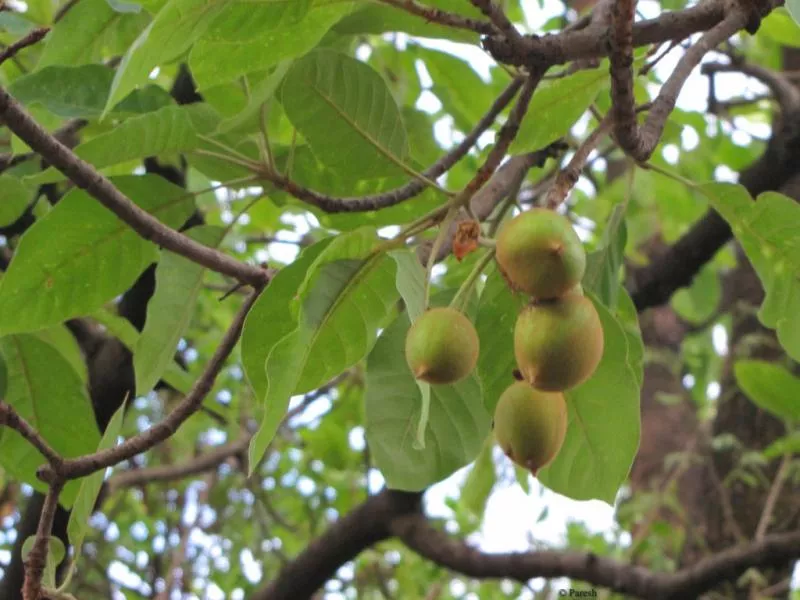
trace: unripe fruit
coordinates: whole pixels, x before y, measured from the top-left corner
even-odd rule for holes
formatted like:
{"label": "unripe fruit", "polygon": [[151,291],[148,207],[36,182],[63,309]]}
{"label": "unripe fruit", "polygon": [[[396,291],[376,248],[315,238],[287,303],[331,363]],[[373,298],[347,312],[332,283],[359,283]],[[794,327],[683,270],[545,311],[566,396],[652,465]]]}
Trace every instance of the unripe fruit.
{"label": "unripe fruit", "polygon": [[567,409],[564,394],[539,391],[532,388],[525,382],[514,382],[501,396],[495,409],[494,422],[494,436],[503,451],[513,462],[527,469],[535,476],[539,470],[551,462],[559,452],[565,437],[567,425]]}
{"label": "unripe fruit", "polygon": [[496,257],[499,266],[512,288],[539,299],[559,298],[581,281],[586,267],[586,255],[580,239],[567,218],[551,210],[536,208],[522,213],[507,223],[497,236]]}
{"label": "unripe fruit", "polygon": [[457,382],[467,376],[475,367],[479,351],[479,338],[473,325],[467,317],[453,307],[432,308],[421,315],[411,327],[406,338],[405,352],[408,365],[416,378],[434,384],[448,384]]}
{"label": "unripe fruit", "polygon": [[588,298],[575,294],[570,294],[558,300],[537,302],[523,309],[516,322],[514,336],[514,347],[517,364],[524,380],[537,389],[547,391],[563,391],[579,385],[593,374],[603,355],[604,343],[602,325],[595,307]]}

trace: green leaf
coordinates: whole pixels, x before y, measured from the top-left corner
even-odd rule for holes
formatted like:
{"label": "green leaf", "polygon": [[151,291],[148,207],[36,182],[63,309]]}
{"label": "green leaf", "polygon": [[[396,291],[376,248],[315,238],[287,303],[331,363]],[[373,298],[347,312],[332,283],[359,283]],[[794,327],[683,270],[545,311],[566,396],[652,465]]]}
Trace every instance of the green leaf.
{"label": "green leaf", "polygon": [[284,60],[301,56],[314,48],[333,25],[352,10],[354,3],[340,0],[314,0],[305,18],[293,25],[277,28],[263,34],[256,39],[242,42],[221,42],[202,38],[194,45],[189,58],[190,68],[200,90],[219,84],[231,81],[244,74],[267,69]]}
{"label": "green leaf", "polygon": [[385,241],[380,239],[373,228],[366,227],[336,237],[310,268],[297,294],[300,324],[313,332],[302,358],[302,373],[295,393],[303,393],[315,389],[365,357],[375,343],[378,329],[385,325],[399,296],[395,282],[396,262],[379,249]]}
{"label": "green leaf", "polygon": [[494,100],[491,87],[483,81],[469,63],[449,53],[419,48],[419,55],[423,60],[433,82],[431,90],[441,101],[446,112],[454,117],[456,126],[463,131],[470,131],[481,118]]}
{"label": "green leaf", "polygon": [[475,324],[480,340],[480,352],[477,367],[483,389],[485,407],[492,415],[498,400],[507,387],[514,383],[513,373],[517,368],[513,350],[513,333],[518,314],[529,300],[524,295],[512,293],[498,269],[493,268],[489,274],[480,298],[478,312]]}
{"label": "green leaf", "polygon": [[[80,484],[73,507],[68,520],[67,529],[68,538],[74,549],[75,556],[80,558],[82,544],[87,534],[91,529],[90,520],[105,477],[105,470],[100,470],[79,480]],[[125,406],[120,406],[115,412],[110,421],[97,446],[96,451],[101,451],[113,448],[116,444],[121,431],[125,413]]]}
{"label": "green leaf", "polygon": [[[15,80],[9,88],[9,93],[24,104],[39,104],[53,114],[66,118],[97,118],[102,113],[114,75],[114,70],[102,65],[84,65],[80,66],[49,66]],[[115,113],[146,113],[171,104],[172,100],[168,93],[158,86],[149,86],[141,90],[135,90],[113,109]]]}
{"label": "green leaf", "polygon": [[411,250],[396,250],[388,253],[395,261],[397,266],[396,283],[396,288],[403,299],[407,311],[410,316],[412,322],[423,313],[425,304],[425,285],[426,273],[419,261],[417,254]]}
{"label": "green leaf", "polygon": [[57,22],[47,37],[47,41],[37,67],[39,69],[52,65],[68,65],[75,66],[100,61],[113,55],[122,53],[146,25],[149,19],[143,14],[123,14],[114,11],[105,0],[82,0],[69,9],[62,19]]}
{"label": "green leaf", "polygon": [[221,11],[228,3],[224,0],[169,0],[158,13],[150,24],[133,43],[125,54],[117,70],[105,109],[105,113],[135,88],[146,81],[151,71],[157,66],[171,61],[185,52],[202,34],[207,26]]}
{"label": "green leaf", "polygon": [[581,71],[562,78],[543,81],[536,90],[518,134],[509,151],[512,155],[535,151],[544,147],[565,135],[584,113],[602,90],[609,84],[607,70],[595,69]]}
{"label": "green leaf", "polygon": [[[49,538],[44,572],[42,578],[42,583],[44,587],[53,588],[56,586],[56,571],[57,567],[64,559],[66,555],[66,549],[62,540],[54,536],[48,536]],[[37,536],[29,536],[25,541],[21,550],[22,561],[26,561],[28,556],[33,548]]]}
{"label": "green leaf", "polygon": [[[437,25],[399,8],[380,3],[371,3],[365,2],[359,4],[359,9],[336,25],[334,29],[338,34],[345,35],[380,34],[391,32],[403,32],[414,36],[441,39],[477,44],[480,38],[477,34],[465,30]],[[423,3],[449,12],[458,13],[480,18],[480,13],[462,0],[436,0]]]}
{"label": "green leaf", "polygon": [[[187,106],[168,106],[153,112],[130,118],[111,130],[79,145],[75,150],[76,155],[99,169],[142,157],[189,150],[198,146],[199,141],[192,116],[202,110],[198,104]],[[51,167],[40,174],[26,179],[31,184],[39,185],[64,180],[65,175]]]}
{"label": "green leaf", "polygon": [[384,80],[369,66],[353,58],[331,51],[315,51],[294,64],[285,77],[281,90],[282,101],[287,117],[308,142],[316,157],[334,171],[365,178],[370,178],[403,173],[396,161],[404,161],[408,153],[408,142],[399,110]]}
{"label": "green leaf", "polygon": [[[0,338],[0,350],[8,370],[8,383],[5,399],[48,443],[58,454],[70,458],[93,452],[100,438],[90,401],[83,382],[69,362],[51,345],[33,335],[14,335]],[[48,487],[36,477],[36,470],[47,461],[30,443],[14,430],[0,427],[0,463],[10,476],[45,493]],[[73,504],[79,485],[76,480],[66,485],[61,495],[61,504],[68,508]]]}
{"label": "green leaf", "polygon": [[770,460],[788,454],[800,454],[800,432],[793,432],[777,439],[766,448],[762,453],[766,459]]}
{"label": "green leaf", "polygon": [[742,246],[748,258],[753,265],[764,287],[766,296],[758,314],[760,321],[767,327],[776,330],[780,344],[794,360],[800,360],[800,320],[796,319],[800,311],[800,241],[795,224],[800,222],[800,208],[795,201],[781,194],[770,192],[762,193],[754,203],[745,188],[738,184],[710,183],[698,187],[708,197],[711,204],[730,225],[735,236]]}
{"label": "green leaf", "polygon": [[15,222],[24,212],[35,196],[20,180],[7,174],[4,174],[0,176],[0,227],[5,227]]}
{"label": "green leaf", "polygon": [[309,268],[316,259],[329,245],[333,238],[327,238],[305,249],[293,263],[280,270],[253,305],[246,318],[241,339],[242,362],[247,379],[257,399],[264,399],[264,410],[259,429],[251,441],[249,448],[249,467],[251,474],[263,456],[279,425],[288,407],[290,397],[295,387],[299,373],[297,369],[273,369],[280,359],[292,360],[297,350],[296,341],[297,319],[293,310],[294,298],[306,275]]}
{"label": "green leaf", "polygon": [[461,490],[460,503],[475,516],[481,518],[485,512],[487,503],[497,479],[493,454],[495,442],[494,437],[491,433],[486,439],[482,448],[472,467],[468,476]]}
{"label": "green leaf", "polygon": [[706,266],[696,276],[689,287],[678,290],[671,299],[671,303],[676,312],[684,319],[692,323],[699,324],[703,323],[714,315],[721,298],[721,286],[716,269],[712,266]]}
{"label": "green leaf", "polygon": [[785,6],[787,10],[797,25],[800,25],[800,0],[786,0]]}
{"label": "green leaf", "polygon": [[278,64],[272,72],[262,80],[260,84],[251,89],[247,104],[243,110],[239,111],[236,115],[221,122],[218,128],[218,133],[229,133],[237,130],[254,118],[259,116],[262,106],[273,97],[283,78],[291,65],[291,61],[285,61]]}
{"label": "green leaf", "polygon": [[430,385],[431,392],[429,421],[425,434],[425,447],[421,451],[414,447],[415,436],[414,430],[420,418],[421,394],[416,382],[406,363],[404,354],[405,338],[411,322],[405,311],[383,332],[368,358],[365,396],[366,410],[366,435],[372,457],[391,489],[419,491],[443,479],[476,458],[490,430],[491,417],[483,405],[480,383],[475,373],[453,385]]}
{"label": "green leaf", "polygon": [[86,384],[89,380],[87,363],[75,337],[65,325],[57,325],[56,326],[36,332],[38,338],[48,343],[59,351],[63,358],[69,362],[82,381]]}
{"label": "green leaf", "polygon": [[788,11],[781,7],[773,11],[762,20],[758,33],[771,39],[779,44],[794,47],[800,47],[800,26],[797,19],[798,12],[798,7],[796,3],[791,4],[787,2]]}
{"label": "green leaf", "polygon": [[620,485],[626,480],[638,449],[640,430],[639,402],[642,367],[639,352],[640,339],[631,340],[632,334],[619,319],[588,293],[597,308],[603,328],[605,345],[603,357],[595,373],[583,384],[565,392],[568,408],[568,427],[565,441],[559,453],[551,464],[540,471],[537,479],[551,490],[577,500],[600,499],[612,505]]}
{"label": "green leaf", "polygon": [[800,421],[800,379],[781,366],[777,364],[759,360],[738,360],[734,365],[734,374],[738,385],[756,405],[781,419],[792,421]]}
{"label": "green leaf", "polygon": [[[128,289],[144,269],[158,258],[157,247],[142,237],[83,190],[73,189],[44,217],[35,223],[22,237],[8,270],[0,282],[0,331],[4,335],[46,328],[70,318],[88,314]],[[170,227],[176,228],[184,223],[193,210],[193,199],[182,189],[155,175],[117,177],[112,182],[132,201]]]}
{"label": "green leaf", "polygon": [[[163,251],[155,273],[156,285],[154,293],[147,306],[147,316],[144,328],[136,343],[133,356],[137,395],[145,394],[154,387],[174,358],[176,346],[188,328],[203,281],[206,269],[184,257],[167,251]],[[215,226],[199,226],[185,232],[188,237],[208,247],[217,248],[222,239],[224,230]]]}
{"label": "green leaf", "polygon": [[626,205],[619,204],[614,207],[603,235],[599,249],[588,254],[586,270],[582,282],[584,289],[594,292],[603,304],[613,310],[616,306],[619,291],[622,286],[619,274],[624,258],[624,252],[627,240],[627,229],[625,223]]}
{"label": "green leaf", "polygon": [[232,43],[241,43],[255,40],[264,34],[277,28],[289,27],[298,23],[306,16],[312,3],[312,0],[263,0],[256,2],[249,0],[233,0],[215,17],[208,27],[203,37],[208,40]]}

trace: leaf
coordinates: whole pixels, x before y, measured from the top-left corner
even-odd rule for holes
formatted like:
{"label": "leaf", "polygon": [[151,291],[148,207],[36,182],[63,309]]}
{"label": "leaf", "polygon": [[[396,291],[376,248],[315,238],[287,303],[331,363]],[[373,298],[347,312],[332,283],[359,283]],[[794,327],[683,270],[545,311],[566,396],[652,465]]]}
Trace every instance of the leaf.
{"label": "leaf", "polygon": [[584,113],[602,90],[608,85],[607,70],[595,69],[581,71],[562,78],[543,81],[536,90],[518,134],[509,150],[509,154],[520,154],[537,150],[544,147],[565,135]]}
{"label": "leaf", "polygon": [[[133,356],[137,395],[145,394],[155,386],[168,366],[173,362],[177,345],[189,326],[202,285],[206,268],[184,257],[164,250],[155,272],[156,285],[154,294],[147,305],[147,316],[144,328],[136,343]],[[208,247],[216,248],[222,240],[224,230],[215,226],[199,226],[185,232],[188,237]]]}
{"label": "leaf", "polygon": [[785,6],[787,10],[794,20],[797,25],[800,25],[800,0],[786,0]]}
{"label": "leaf", "polygon": [[492,415],[498,400],[507,387],[514,383],[513,371],[517,368],[513,350],[513,333],[518,315],[527,302],[527,298],[520,294],[516,294],[511,291],[497,268],[493,268],[489,274],[479,301],[478,313],[475,324],[480,340],[480,351],[477,368],[482,384],[486,409]]}
{"label": "leaf", "polygon": [[583,287],[595,293],[603,304],[613,310],[616,306],[619,291],[622,286],[619,274],[624,258],[624,252],[627,240],[627,229],[625,223],[626,206],[618,203],[613,210],[603,235],[599,249],[588,254],[586,270],[582,282]]}
{"label": "leaf", "polygon": [[334,171],[363,178],[371,178],[402,173],[396,162],[405,160],[408,154],[408,141],[399,110],[384,80],[369,66],[353,58],[328,50],[314,51],[295,63],[286,75],[281,90],[282,103],[287,117],[308,142],[316,157]]}
{"label": "leaf", "polygon": [[123,57],[116,73],[105,109],[106,112],[135,88],[146,81],[151,71],[158,65],[172,61],[191,47],[194,42],[201,36],[207,26],[221,11],[228,3],[223,0],[169,0],[157,14],[153,20],[133,43]]}
{"label": "leaf", "polygon": [[[79,145],[75,150],[76,155],[99,169],[142,157],[189,150],[199,146],[199,141],[192,116],[204,108],[200,104],[187,106],[168,106],[153,112],[130,118],[106,133],[101,134]],[[51,167],[40,174],[26,179],[29,184],[39,185],[63,180],[67,177],[55,168]]]}
{"label": "leaf", "polygon": [[788,11],[781,7],[773,11],[763,19],[759,28],[759,34],[768,37],[779,44],[794,47],[800,47],[800,28],[797,17],[799,13],[797,3],[791,1],[786,3]]}
{"label": "leaf", "polygon": [[409,250],[396,250],[388,253],[395,261],[397,266],[396,287],[404,301],[407,312],[413,322],[423,313],[425,302],[425,282],[426,274],[418,259],[416,252]]}
{"label": "leaf", "polygon": [[[87,533],[91,530],[90,519],[94,511],[95,504],[103,483],[105,475],[105,469],[95,472],[79,480],[80,484],[74,504],[68,520],[67,529],[68,538],[74,549],[74,556],[79,557],[81,553],[81,547]],[[97,446],[96,451],[108,450],[116,446],[123,424],[125,413],[125,407],[120,405],[110,420]]]}
{"label": "leaf", "polygon": [[[380,3],[365,3],[358,4],[359,9],[335,26],[334,31],[341,35],[381,34],[391,32],[403,32],[414,36],[449,40],[475,44],[479,43],[479,35],[469,31],[438,25],[398,8]],[[463,14],[480,18],[480,13],[462,0],[436,0],[424,2],[426,4],[450,12]]]}
{"label": "leaf", "polygon": [[300,366],[302,373],[295,393],[304,393],[315,389],[365,357],[375,343],[378,329],[385,325],[399,296],[395,284],[395,261],[379,250],[384,241],[377,236],[374,228],[365,227],[336,237],[311,266],[297,294],[300,324],[313,332],[305,351]]}
{"label": "leaf", "polygon": [[[114,75],[114,70],[101,65],[84,65],[80,66],[49,66],[15,80],[8,91],[18,100],[24,104],[38,104],[55,115],[66,118],[97,118],[102,113]],[[158,86],[149,86],[141,90],[135,90],[112,110],[116,113],[146,113],[171,104],[172,100],[168,93]]]}
{"label": "leaf", "polygon": [[47,41],[37,66],[39,70],[52,65],[68,65],[75,66],[100,61],[110,56],[122,53],[146,25],[148,20],[147,15],[122,14],[114,11],[105,0],[82,0],[70,8],[55,25],[47,37]]}
{"label": "leaf", "polygon": [[280,270],[256,301],[246,317],[241,338],[241,348],[242,362],[247,379],[257,399],[264,399],[264,410],[259,428],[249,444],[249,472],[253,472],[266,451],[286,411],[299,374],[297,369],[273,370],[277,360],[285,356],[291,361],[298,349],[296,343],[297,318],[292,309],[293,299],[303,281],[310,266],[331,242],[333,238],[327,238],[303,250],[294,262]]}
{"label": "leaf", "polygon": [[734,365],[734,374],[738,385],[756,405],[781,419],[792,421],[800,421],[800,379],[781,366],[777,364],[759,360],[737,360]]}
{"label": "leaf", "polygon": [[9,175],[4,174],[0,176],[0,227],[5,227],[15,222],[25,211],[28,206],[34,199],[34,194],[18,179]]}
{"label": "leaf", "polygon": [[61,355],[66,360],[70,363],[82,382],[87,383],[89,380],[87,363],[75,337],[65,325],[56,325],[56,326],[36,332],[37,337],[54,347]]}
{"label": "leaf", "polygon": [[671,299],[671,303],[676,312],[684,319],[692,323],[699,324],[703,323],[713,316],[721,299],[721,286],[715,267],[706,265],[696,276],[689,287],[678,290]]}
{"label": "leaf", "polygon": [[460,496],[460,503],[475,516],[482,518],[486,509],[487,503],[497,479],[493,455],[493,451],[495,443],[494,436],[490,433],[487,437],[479,454],[474,463],[462,488]]}
{"label": "leaf", "polygon": [[246,107],[233,117],[223,120],[218,127],[218,133],[229,133],[237,130],[253,118],[258,116],[262,106],[272,98],[286,73],[291,65],[291,61],[283,61],[276,66],[272,73],[265,77],[259,85],[250,90],[249,98]]}
{"label": "leaf", "polygon": [[[47,328],[70,318],[90,313],[129,288],[143,270],[158,258],[157,247],[142,237],[83,190],[73,188],[50,212],[37,222],[22,236],[8,270],[0,282],[0,331],[4,335]],[[194,209],[193,199],[182,189],[155,175],[117,177],[112,181],[127,197],[168,226],[175,228],[183,224]]]}
{"label": "leaf", "polygon": [[201,38],[194,46],[190,53],[189,64],[193,75],[200,90],[231,81],[244,74],[267,69],[284,60],[302,56],[314,48],[333,25],[352,10],[354,3],[340,0],[314,0],[303,20],[293,25],[276,28],[263,34],[257,39],[241,42],[222,42]]}
{"label": "leaf", "polygon": [[306,16],[312,3],[312,0],[263,0],[256,2],[249,0],[232,0],[224,8],[213,20],[208,27],[203,37],[207,40],[238,43],[252,41],[269,31],[279,28],[289,27],[298,23]]}
{"label": "leaf", "polygon": [[372,457],[391,489],[419,491],[443,479],[476,458],[490,429],[491,417],[483,405],[480,383],[475,373],[453,385],[431,385],[430,413],[423,451],[414,448],[415,435],[414,430],[420,418],[421,393],[405,361],[404,353],[405,337],[411,323],[405,311],[383,332],[368,358],[365,396],[366,410],[366,435]]}
{"label": "leaf", "polygon": [[[70,458],[93,452],[100,438],[90,401],[83,382],[69,362],[51,345],[33,335],[14,335],[0,338],[0,347],[8,372],[8,382],[5,399],[48,443],[54,450],[63,456]],[[45,493],[48,487],[36,477],[36,470],[47,461],[30,443],[14,430],[0,427],[0,464],[10,476]],[[66,485],[61,495],[61,504],[68,509],[73,504],[78,488],[78,481],[72,481]]]}
{"label": "leaf", "polygon": [[[42,585],[53,589],[56,585],[56,571],[57,567],[64,559],[66,555],[66,549],[62,540],[55,536],[49,536],[47,554],[45,561],[45,567],[42,578]],[[33,547],[37,536],[29,536],[23,544],[21,551],[21,556],[23,561],[27,561],[28,556],[33,549]]]}
{"label": "leaf", "polygon": [[699,186],[712,205],[730,225],[735,237],[739,241],[763,284],[766,295],[758,314],[759,320],[767,327],[776,330],[779,343],[794,360],[800,360],[800,320],[796,319],[800,311],[800,238],[797,234],[796,225],[800,220],[800,208],[795,201],[781,194],[770,192],[762,193],[754,203],[745,188],[737,184],[709,183]]}
{"label": "leaf", "polygon": [[620,320],[588,293],[598,311],[603,328],[605,344],[604,354],[596,371],[585,383],[565,392],[568,408],[568,427],[565,441],[559,453],[551,464],[540,471],[537,477],[541,483],[557,493],[579,500],[600,499],[612,505],[620,485],[626,480],[638,449],[640,430],[639,404],[642,369],[638,345],[640,341],[632,343],[631,334]]}

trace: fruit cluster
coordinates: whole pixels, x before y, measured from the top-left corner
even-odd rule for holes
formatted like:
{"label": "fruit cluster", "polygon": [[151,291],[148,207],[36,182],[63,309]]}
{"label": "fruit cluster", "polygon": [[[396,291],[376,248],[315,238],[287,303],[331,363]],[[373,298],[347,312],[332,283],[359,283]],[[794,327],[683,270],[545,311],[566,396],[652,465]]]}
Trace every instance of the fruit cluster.
{"label": "fruit cluster", "polygon": [[531,296],[531,302],[519,313],[514,332],[514,353],[522,380],[513,384],[500,396],[495,413],[495,437],[507,457],[535,474],[553,460],[561,448],[565,437],[567,421],[566,401],[563,392],[582,383],[594,373],[602,357],[604,344],[602,325],[593,303],[583,295],[580,283],[586,269],[586,257],[582,243],[568,220],[554,211],[536,208],[518,215],[501,230],[497,240],[497,263],[511,288]]}
{"label": "fruit cluster", "polygon": [[[498,401],[494,417],[494,436],[507,457],[535,474],[553,460],[563,445],[567,424],[567,407],[563,392],[582,383],[594,373],[602,357],[604,344],[602,325],[592,302],[584,296],[580,284],[586,268],[586,256],[581,242],[568,220],[554,211],[536,208],[518,215],[504,226],[497,239],[496,258],[500,270],[511,288],[532,297],[531,302],[519,313],[514,332],[514,352],[521,379],[505,390]],[[475,367],[479,352],[479,340],[475,328],[466,316],[452,307],[430,309],[418,318],[408,332],[405,349],[408,365],[416,378],[434,384],[450,384],[465,378]]]}

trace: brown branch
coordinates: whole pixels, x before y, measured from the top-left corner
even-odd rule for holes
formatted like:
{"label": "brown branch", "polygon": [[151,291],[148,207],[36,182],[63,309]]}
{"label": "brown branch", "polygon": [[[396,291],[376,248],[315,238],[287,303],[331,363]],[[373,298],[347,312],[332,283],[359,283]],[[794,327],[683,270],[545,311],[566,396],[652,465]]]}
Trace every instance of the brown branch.
{"label": "brown branch", "polygon": [[23,600],[40,600],[43,573],[46,566],[50,537],[58,506],[58,499],[64,483],[63,479],[51,483],[50,488],[45,498],[34,542],[32,547],[25,561],[25,578],[22,592]]}
{"label": "brown branch", "polygon": [[592,554],[560,551],[538,551],[519,553],[486,553],[473,548],[462,541],[437,530],[422,515],[411,515],[393,519],[391,530],[410,548],[423,557],[457,572],[475,578],[508,578],[523,582],[540,577],[550,578],[567,577],[607,588],[616,592],[646,598],[670,599],[695,598],[724,580],[732,579],[748,568],[783,563],[800,555],[800,532],[772,535],[751,544],[730,549],[673,574],[660,573]]}
{"label": "brown branch", "polygon": [[[426,183],[419,179],[414,179],[401,187],[387,192],[366,196],[337,198],[303,187],[284,175],[273,171],[268,171],[262,174],[266,179],[279,188],[297,198],[328,213],[353,212],[366,212],[390,207],[416,196],[425,189]],[[434,180],[446,172],[468,153],[480,137],[495,121],[497,117],[513,99],[523,82],[522,78],[514,78],[497,98],[484,115],[462,141],[422,173],[427,180]]]}
{"label": "brown branch", "polygon": [[615,3],[612,18],[612,34],[609,41],[612,106],[611,115],[614,121],[614,132],[617,143],[628,154],[638,161],[646,161],[652,154],[659,142],[668,117],[674,108],[679,94],[687,78],[706,54],[748,24],[750,15],[742,8],[732,8],[730,14],[704,34],[681,58],[654,101],[644,125],[639,127],[636,116],[633,71],[633,22],[635,11],[635,0],[621,0]]}
{"label": "brown branch", "polygon": [[49,463],[55,467],[59,466],[64,460],[31,425],[15,411],[13,407],[4,401],[0,399],[0,426],[6,426],[16,431],[40,452]]}
{"label": "brown branch", "polygon": [[520,44],[522,37],[500,7],[499,7],[491,0],[470,0],[472,4],[478,8],[492,23],[496,28],[506,39],[511,45]]}
{"label": "brown branch", "polygon": [[[609,51],[605,29],[590,25],[582,29],[542,36],[527,36],[523,38],[520,51],[505,43],[503,36],[489,37],[484,40],[484,47],[500,62],[520,66],[531,64],[555,65],[581,59],[606,57]],[[678,11],[666,11],[657,18],[634,23],[632,43],[634,47],[663,43],[675,39],[684,39],[695,33],[709,30],[725,18],[728,4],[725,0],[707,0],[692,7]],[[753,7],[763,16],[782,4],[783,0],[757,0]]]}
{"label": "brown branch", "polygon": [[0,87],[0,118],[10,130],[74,183],[114,213],[145,239],[153,241],[164,248],[217,272],[225,274],[252,285],[259,289],[269,281],[268,271],[238,261],[218,251],[203,245],[168,227],[139,207],[123,194],[104,176],[91,165],[81,159],[38,124],[16,100]]}
{"label": "brown branch", "polygon": [[423,18],[427,21],[448,27],[466,30],[480,34],[488,35],[496,32],[490,23],[489,23],[447,12],[443,10],[419,4],[414,0],[378,0],[378,1]]}
{"label": "brown branch", "polygon": [[782,109],[786,113],[800,110],[800,90],[790,81],[780,73],[764,67],[743,62],[738,62],[733,64],[707,63],[702,66],[701,72],[711,78],[717,73],[736,72],[750,76],[764,84],[770,91]]}
{"label": "brown branch", "polygon": [[18,52],[27,47],[38,43],[48,32],[50,28],[38,28],[34,29],[22,38],[6,47],[0,54],[0,66],[7,60],[15,56]]}
{"label": "brown branch", "polygon": [[108,489],[110,493],[123,489],[156,482],[169,482],[200,474],[215,468],[231,457],[241,454],[247,449],[251,436],[247,435],[239,439],[202,454],[184,463],[157,466],[123,472],[113,475],[108,481]]}
{"label": "brown branch", "polygon": [[[542,167],[548,158],[559,156],[565,150],[566,146],[563,142],[558,141],[538,151],[512,157],[498,169],[490,179],[472,198],[470,205],[472,215],[481,222],[487,219],[502,200],[519,187],[530,169],[536,166]],[[452,241],[460,219],[456,219],[450,226],[450,231],[441,245],[436,257],[437,262],[445,259],[452,251]],[[422,265],[426,264],[432,248],[432,243],[420,244],[417,253],[418,257]],[[461,218],[469,218],[462,210]]]}
{"label": "brown branch", "polygon": [[300,600],[309,598],[332,576],[341,565],[354,558],[362,551],[391,536],[390,525],[392,519],[400,515],[418,513],[421,509],[421,494],[384,490],[370,497],[329,528],[325,533],[311,543],[293,560],[280,571],[277,577],[263,588],[251,595],[248,600]]}
{"label": "brown branch", "polygon": [[203,400],[213,386],[215,380],[223,365],[239,338],[246,315],[258,296],[258,292],[253,292],[243,303],[233,322],[204,370],[190,391],[164,419],[147,430],[130,438],[118,446],[92,454],[64,461],[54,473],[66,479],[75,479],[117,464],[149,449],[169,438],[193,414],[199,409]]}

